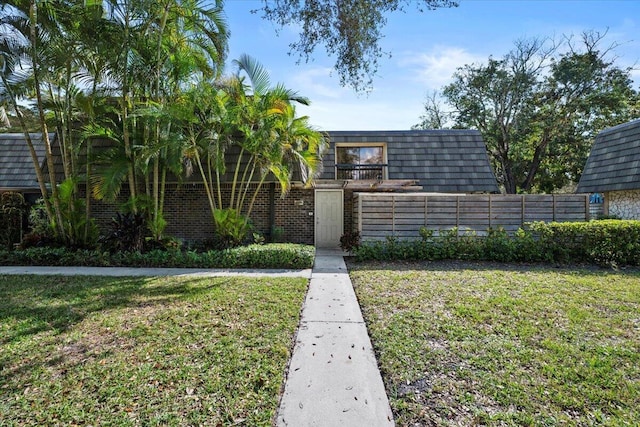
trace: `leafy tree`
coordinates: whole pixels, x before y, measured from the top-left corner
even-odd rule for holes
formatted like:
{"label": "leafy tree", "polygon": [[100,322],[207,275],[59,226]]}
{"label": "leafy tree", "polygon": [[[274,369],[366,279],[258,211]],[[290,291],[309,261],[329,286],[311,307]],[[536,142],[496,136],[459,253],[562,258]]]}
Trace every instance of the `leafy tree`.
{"label": "leafy tree", "polygon": [[263,0],[263,16],[281,27],[293,25],[301,28],[299,40],[290,45],[291,50],[299,54],[300,58],[308,61],[319,45],[323,45],[329,55],[336,57],[335,68],[343,85],[349,85],[358,90],[369,89],[378,67],[378,59],[385,54],[379,44],[386,21],[385,13],[404,11],[409,6],[415,6],[419,11],[456,6],[457,1],[445,0],[328,0],[302,1],[296,0]]}
{"label": "leafy tree", "polygon": [[[554,191],[578,180],[594,136],[605,127],[629,121],[637,112],[638,94],[631,86],[630,69],[621,69],[611,60],[606,59],[615,45],[603,51],[600,47],[603,34],[590,32],[583,34],[579,43],[568,37],[562,45],[538,39],[518,42],[514,50],[501,59],[490,58],[486,64],[465,66],[457,70],[452,83],[444,88],[443,94],[454,109],[454,126],[479,129],[483,134],[497,177],[507,193],[538,191]],[[561,47],[567,48],[563,53]]]}

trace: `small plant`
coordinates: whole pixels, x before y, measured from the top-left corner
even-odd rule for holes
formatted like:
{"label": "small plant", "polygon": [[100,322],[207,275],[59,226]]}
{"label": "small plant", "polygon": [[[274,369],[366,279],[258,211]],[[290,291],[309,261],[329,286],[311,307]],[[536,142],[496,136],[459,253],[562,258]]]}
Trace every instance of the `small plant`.
{"label": "small plant", "polygon": [[101,243],[106,246],[109,251],[114,252],[122,251],[133,252],[142,252],[144,248],[145,240],[147,229],[145,215],[138,213],[117,213],[115,218],[112,219],[111,226],[111,233],[101,239]]}
{"label": "small plant", "polygon": [[258,232],[254,232],[253,235],[253,240],[255,244],[262,245],[265,243],[265,238],[262,234]]}
{"label": "small plant", "polygon": [[247,218],[234,209],[229,208],[225,209],[218,209],[213,212],[216,233],[225,247],[233,247],[241,245],[247,236],[251,228],[248,218]]}
{"label": "small plant", "polygon": [[343,234],[340,239],[340,245],[341,249],[350,253],[361,246],[361,239],[359,231],[351,231]]}
{"label": "small plant", "polygon": [[278,243],[282,242],[284,234],[284,227],[274,226],[271,229],[271,231],[270,238],[272,243]]}

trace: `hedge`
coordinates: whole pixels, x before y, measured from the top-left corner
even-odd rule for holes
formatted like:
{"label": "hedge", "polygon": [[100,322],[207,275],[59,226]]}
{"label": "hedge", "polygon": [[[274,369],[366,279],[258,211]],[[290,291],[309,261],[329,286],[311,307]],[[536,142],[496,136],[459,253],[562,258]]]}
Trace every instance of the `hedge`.
{"label": "hedge", "polygon": [[640,266],[640,221],[630,220],[599,220],[599,221],[563,223],[553,222],[549,223],[537,222],[527,224],[512,235],[501,229],[490,229],[486,236],[479,236],[473,232],[465,232],[455,229],[440,231],[436,237],[432,230],[421,229],[421,239],[409,240],[401,240],[391,236],[383,241],[363,242],[352,251],[357,261],[374,260],[438,260],[453,259],[510,262],[541,262],[565,264],[572,263],[583,263],[607,266]]}
{"label": "hedge", "polygon": [[216,251],[201,252],[173,250],[155,250],[144,253],[136,252],[121,252],[112,254],[95,250],[72,250],[64,248],[33,248],[11,251],[4,250],[0,251],[0,265],[64,266],[89,266],[164,267],[187,268],[251,268],[274,269],[304,269],[313,267],[315,252],[314,246],[281,243],[283,244],[252,245]]}

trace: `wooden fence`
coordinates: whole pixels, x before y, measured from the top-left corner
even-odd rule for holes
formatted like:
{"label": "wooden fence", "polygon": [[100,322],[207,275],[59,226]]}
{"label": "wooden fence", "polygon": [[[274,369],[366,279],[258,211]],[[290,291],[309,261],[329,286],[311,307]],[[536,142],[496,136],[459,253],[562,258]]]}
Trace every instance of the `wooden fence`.
{"label": "wooden fence", "polygon": [[488,194],[474,195],[448,195],[428,193],[355,193],[353,209],[354,230],[359,230],[362,240],[372,240],[381,239],[391,235],[401,238],[417,238],[421,227],[438,231],[458,227],[461,232],[472,230],[482,235],[490,228],[502,227],[510,233],[514,232],[525,223],[536,221],[552,222],[583,221],[589,220],[589,199],[587,195],[566,194],[560,195],[492,195]]}

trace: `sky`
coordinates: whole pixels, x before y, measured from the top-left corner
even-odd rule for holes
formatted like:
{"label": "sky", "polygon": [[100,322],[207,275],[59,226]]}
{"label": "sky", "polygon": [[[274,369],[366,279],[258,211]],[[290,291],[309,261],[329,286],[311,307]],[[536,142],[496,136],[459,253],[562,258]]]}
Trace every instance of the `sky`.
{"label": "sky", "polygon": [[601,46],[619,45],[615,50],[616,64],[622,68],[632,66],[639,69],[633,71],[634,87],[640,89],[640,0],[459,0],[458,8],[442,8],[421,13],[409,5],[406,11],[387,15],[388,22],[383,31],[381,47],[392,56],[380,60],[378,73],[374,78],[372,91],[367,94],[357,93],[349,87],[342,87],[333,68],[335,58],[328,57],[321,45],[310,62],[300,61],[297,53],[290,54],[289,44],[298,39],[297,27],[280,28],[251,11],[261,8],[261,0],[226,0],[225,11],[230,32],[229,49],[229,62],[243,54],[252,56],[268,69],[272,83],[280,83],[311,99],[311,107],[297,106],[298,114],[309,116],[311,125],[321,131],[344,130],[405,130],[420,122],[426,96],[448,84],[457,68],[465,65],[486,63],[488,57],[500,58],[512,50],[517,40],[536,38],[561,38],[564,34],[578,36],[585,31],[598,31],[607,34]]}

